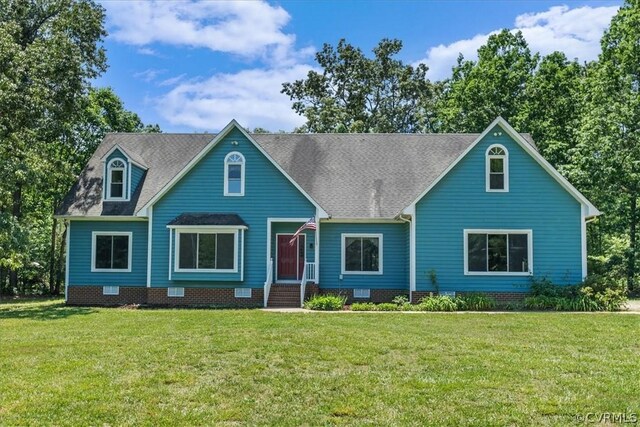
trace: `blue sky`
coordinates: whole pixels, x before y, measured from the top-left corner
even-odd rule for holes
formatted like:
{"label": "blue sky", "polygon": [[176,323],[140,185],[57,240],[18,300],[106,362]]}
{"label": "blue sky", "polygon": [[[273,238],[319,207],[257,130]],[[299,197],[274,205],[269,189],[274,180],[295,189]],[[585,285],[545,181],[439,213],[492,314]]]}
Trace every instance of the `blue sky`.
{"label": "blue sky", "polygon": [[325,43],[335,44],[342,38],[368,52],[383,38],[399,38],[405,45],[399,57],[407,63],[425,62],[430,68],[430,78],[437,80],[447,77],[460,51],[471,60],[490,34],[505,28],[522,30],[532,50],[547,54],[555,50],[564,51],[568,57],[586,61],[595,59],[599,52],[599,39],[621,1],[448,1],[337,1],[288,1],[272,2],[250,1],[122,1],[104,0],[109,35],[105,41],[110,69],[96,82],[96,86],[111,86],[124,101],[127,108],[139,114],[145,123],[158,123],[165,132],[217,131],[234,118],[247,127],[263,127],[273,131],[292,129],[305,121],[291,110],[289,99],[280,93],[281,83],[302,78],[316,66],[313,55]]}

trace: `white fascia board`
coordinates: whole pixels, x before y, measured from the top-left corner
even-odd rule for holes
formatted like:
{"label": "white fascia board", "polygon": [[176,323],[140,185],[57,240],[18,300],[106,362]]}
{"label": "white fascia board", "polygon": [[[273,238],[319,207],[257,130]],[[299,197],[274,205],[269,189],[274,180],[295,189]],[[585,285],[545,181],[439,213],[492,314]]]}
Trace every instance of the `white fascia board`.
{"label": "white fascia board", "polygon": [[430,191],[496,126],[497,124],[532,157],[546,171],[568,192],[582,205],[587,206],[587,218],[597,216],[602,213],[565,178],[549,163],[505,120],[501,117],[497,117],[463,153],[439,176],[408,206],[401,211],[402,214],[409,214],[418,201],[420,200]]}
{"label": "white fascia board", "polygon": [[405,222],[397,218],[399,217],[393,218],[336,218],[333,217],[329,218],[323,218],[321,221],[325,223],[403,223]]}
{"label": "white fascia board", "polygon": [[298,183],[283,170],[275,161],[238,123],[234,118],[227,126],[210,141],[204,149],[203,149],[168,183],[148,202],[138,211],[138,215],[145,213],[147,208],[151,206],[163,196],[206,155],[223,139],[229,134],[232,129],[237,129],[271,162],[321,213],[323,218],[329,217],[326,211],[305,191],[300,187]]}

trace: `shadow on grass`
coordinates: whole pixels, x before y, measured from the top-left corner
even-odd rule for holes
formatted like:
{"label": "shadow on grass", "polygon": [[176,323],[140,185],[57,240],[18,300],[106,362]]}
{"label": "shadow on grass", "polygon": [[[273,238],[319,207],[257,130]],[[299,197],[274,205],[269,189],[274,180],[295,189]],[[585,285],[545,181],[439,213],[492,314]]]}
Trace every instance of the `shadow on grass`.
{"label": "shadow on grass", "polygon": [[76,307],[68,306],[61,300],[51,300],[47,301],[39,300],[20,300],[18,301],[10,301],[7,303],[0,304],[0,319],[21,319],[44,320],[54,320],[67,318],[72,316],[83,315],[87,315],[95,312],[95,309],[87,307]]}

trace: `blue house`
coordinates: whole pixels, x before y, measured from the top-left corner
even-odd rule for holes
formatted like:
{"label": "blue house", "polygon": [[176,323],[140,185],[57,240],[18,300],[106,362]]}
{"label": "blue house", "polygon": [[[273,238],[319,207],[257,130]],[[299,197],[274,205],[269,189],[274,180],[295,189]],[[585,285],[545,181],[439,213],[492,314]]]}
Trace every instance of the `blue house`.
{"label": "blue house", "polygon": [[[520,299],[528,292],[532,277],[546,277],[559,284],[579,283],[586,275],[586,223],[601,213],[542,157],[528,135],[519,133],[499,117],[481,134],[249,134],[233,120],[218,134],[107,134],[56,214],[67,222],[66,302],[70,304],[238,305],[297,306],[312,293],[341,292],[351,301],[386,301],[404,293],[414,301],[431,293],[487,293],[501,300]],[[313,226],[296,233],[307,222]]]}

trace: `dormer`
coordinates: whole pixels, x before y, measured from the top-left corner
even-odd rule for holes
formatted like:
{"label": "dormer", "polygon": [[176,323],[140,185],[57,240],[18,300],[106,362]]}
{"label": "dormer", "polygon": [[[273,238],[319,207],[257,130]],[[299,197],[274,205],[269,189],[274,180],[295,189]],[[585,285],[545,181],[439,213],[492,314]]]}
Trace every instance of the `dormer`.
{"label": "dormer", "polygon": [[128,153],[116,144],[112,149],[107,152],[102,158],[103,166],[103,200],[111,202],[125,202],[130,200],[132,195],[136,190],[142,179],[147,167],[139,161],[134,160]]}

